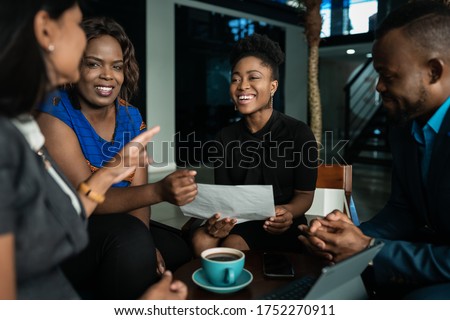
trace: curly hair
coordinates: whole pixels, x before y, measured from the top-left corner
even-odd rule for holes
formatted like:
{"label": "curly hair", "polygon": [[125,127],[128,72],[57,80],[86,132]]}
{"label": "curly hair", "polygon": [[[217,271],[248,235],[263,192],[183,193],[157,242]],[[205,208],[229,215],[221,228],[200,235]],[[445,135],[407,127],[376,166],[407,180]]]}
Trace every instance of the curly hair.
{"label": "curly hair", "polygon": [[270,67],[272,71],[272,78],[277,81],[279,77],[279,65],[284,62],[284,58],[285,56],[278,43],[271,40],[265,35],[255,33],[251,35],[241,39],[235,44],[230,53],[230,63],[233,70],[237,63],[243,58],[251,56],[256,57],[262,60],[263,64]]}
{"label": "curly hair", "polygon": [[121,98],[128,102],[138,91],[139,67],[135,55],[135,50],[133,45],[121,25],[111,18],[105,17],[92,17],[94,18],[85,19],[81,25],[86,34],[87,40],[88,42],[93,39],[100,37],[104,35],[108,35],[116,39],[119,43],[123,52],[124,66],[124,82],[121,88],[120,97]]}

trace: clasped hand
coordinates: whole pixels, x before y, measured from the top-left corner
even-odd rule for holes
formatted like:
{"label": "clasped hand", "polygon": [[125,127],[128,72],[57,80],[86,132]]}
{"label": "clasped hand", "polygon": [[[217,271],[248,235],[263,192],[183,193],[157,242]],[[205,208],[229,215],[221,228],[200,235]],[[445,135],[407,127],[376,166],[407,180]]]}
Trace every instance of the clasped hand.
{"label": "clasped hand", "polygon": [[309,227],[305,225],[300,225],[299,228],[303,234],[299,236],[299,239],[310,252],[331,262],[338,262],[366,248],[370,242],[371,238],[363,234],[361,230],[353,224],[347,215],[338,210],[334,210],[324,218],[316,219],[312,220]]}

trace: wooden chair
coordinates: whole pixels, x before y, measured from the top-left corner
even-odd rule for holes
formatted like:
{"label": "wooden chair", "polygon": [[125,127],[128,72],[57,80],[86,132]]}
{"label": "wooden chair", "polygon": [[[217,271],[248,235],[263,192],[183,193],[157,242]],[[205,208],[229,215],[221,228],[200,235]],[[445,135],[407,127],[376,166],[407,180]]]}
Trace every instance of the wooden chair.
{"label": "wooden chair", "polygon": [[352,196],[352,165],[340,165],[336,164],[334,165],[322,165],[318,167],[318,176],[316,184],[316,188],[333,189],[340,189],[344,190],[345,194],[346,203],[344,206],[344,210],[349,216],[352,220],[355,225],[359,225],[359,221],[357,213]]}

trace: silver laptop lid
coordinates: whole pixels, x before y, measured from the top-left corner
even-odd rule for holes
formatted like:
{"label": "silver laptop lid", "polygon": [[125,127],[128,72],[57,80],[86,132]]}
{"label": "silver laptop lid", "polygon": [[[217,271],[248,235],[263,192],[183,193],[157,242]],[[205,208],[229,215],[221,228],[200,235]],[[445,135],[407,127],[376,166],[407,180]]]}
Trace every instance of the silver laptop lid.
{"label": "silver laptop lid", "polygon": [[316,281],[305,297],[305,299],[320,299],[324,300],[353,299],[367,299],[367,294],[360,275],[365,269],[369,263],[378,253],[385,244],[378,240],[373,246],[358,253],[334,265],[325,267],[323,268],[320,276]]}

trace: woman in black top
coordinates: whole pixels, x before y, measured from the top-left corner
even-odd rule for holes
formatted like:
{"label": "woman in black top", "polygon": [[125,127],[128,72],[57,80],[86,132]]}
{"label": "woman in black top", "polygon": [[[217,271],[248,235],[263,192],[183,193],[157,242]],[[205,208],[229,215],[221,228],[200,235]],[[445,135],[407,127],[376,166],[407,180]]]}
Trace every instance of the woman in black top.
{"label": "woman in black top", "polygon": [[299,234],[297,225],[307,223],[304,214],[312,205],[317,175],[317,144],[309,127],[304,123],[273,110],[273,97],[278,87],[278,65],[284,61],[284,55],[278,44],[263,36],[254,34],[239,41],[232,50],[230,60],[232,67],[232,77],[230,87],[230,94],[236,109],[245,117],[240,121],[221,130],[218,135],[218,150],[224,156],[219,158],[215,157],[215,183],[227,185],[272,185],[274,194],[275,215],[264,221],[250,221],[236,225],[236,220],[228,218],[220,219],[219,212],[210,218],[205,225],[194,233],[193,244],[196,255],[208,248],[218,246],[234,247],[242,250],[255,249],[267,250],[296,251],[300,250],[300,245],[297,240]]}

